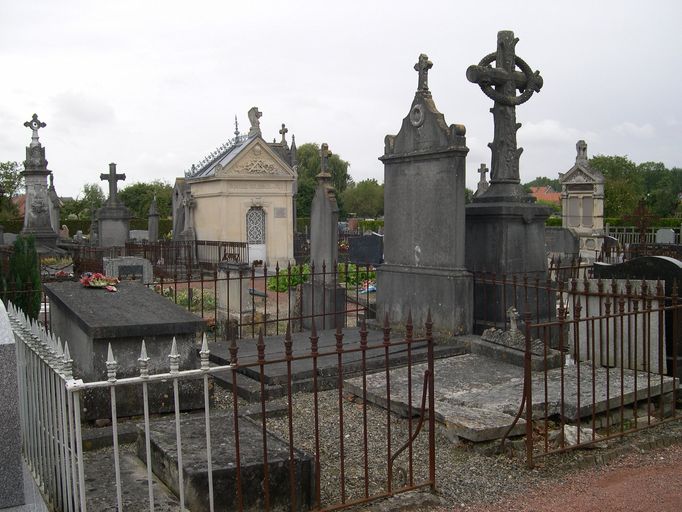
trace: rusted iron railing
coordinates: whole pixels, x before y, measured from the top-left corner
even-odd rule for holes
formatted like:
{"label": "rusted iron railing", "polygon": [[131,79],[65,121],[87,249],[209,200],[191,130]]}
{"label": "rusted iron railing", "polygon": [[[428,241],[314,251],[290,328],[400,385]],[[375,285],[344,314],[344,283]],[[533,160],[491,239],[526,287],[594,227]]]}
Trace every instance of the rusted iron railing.
{"label": "rusted iron railing", "polygon": [[[236,510],[339,510],[423,487],[436,488],[433,339],[430,315],[424,327],[424,337],[415,337],[411,319],[407,320],[404,338],[391,338],[391,329],[386,322],[381,336],[370,335],[363,321],[360,326],[360,343],[348,344],[340,326],[334,332],[335,345],[318,346],[319,334],[313,321],[308,347],[294,346],[289,328],[281,340],[283,351],[266,350],[266,341],[260,332],[257,343],[257,357],[242,358],[236,340],[231,343],[229,364],[218,366],[209,365],[210,347],[205,336],[200,351],[200,368],[180,371],[175,341],[168,355],[168,372],[149,374],[152,364],[142,341],[138,377],[117,378],[116,350],[109,346],[106,368],[107,380],[92,382],[80,381],[69,355],[68,341],[55,338],[10,305],[9,314],[17,343],[24,458],[53,510],[82,511],[104,507],[120,510],[153,510],[162,504],[163,492],[152,470],[152,438],[158,431],[158,418],[150,417],[147,388],[162,382],[172,384],[173,411],[166,417],[174,422],[175,437],[167,486],[175,491],[180,509],[217,510],[228,499]],[[407,420],[391,415],[391,381],[394,369],[389,360],[389,352],[405,349],[409,355],[416,345],[427,346],[427,369],[417,375],[409,357],[407,369],[411,383],[421,383],[421,400],[415,407],[409,399]],[[111,450],[97,453],[96,461],[85,451],[80,413],[82,397],[96,389],[108,390],[111,412]],[[146,463],[146,476],[124,479],[131,454],[119,432],[124,420],[117,416],[117,402],[131,386],[143,396],[144,416],[136,419],[138,432],[137,453]],[[276,369],[286,366],[285,414],[277,435],[272,438],[271,429],[275,427],[267,387],[270,383],[270,368]],[[385,415],[381,408],[368,404],[368,357],[385,357]],[[244,410],[238,398],[238,381],[247,371],[256,372],[260,391],[257,415]],[[256,489],[246,486],[255,474],[246,472],[246,457],[256,457],[259,451],[243,444],[256,442],[255,438],[240,439],[247,424],[260,430],[262,473]],[[204,406],[193,413],[180,413],[179,390],[191,380],[203,384]],[[228,415],[230,428],[219,430],[226,421],[211,398],[214,376],[229,375],[228,400],[221,412]],[[187,493],[183,456],[193,456],[192,471],[205,467],[206,479],[194,493]],[[293,390],[294,372],[312,366],[310,393],[303,393]],[[362,402],[349,401],[344,379],[360,375]],[[198,421],[204,431],[200,442],[186,431],[188,421]],[[230,461],[221,460],[212,447],[231,444]],[[235,469],[227,481],[212,469],[219,463]],[[275,464],[267,444],[286,445]],[[427,456],[416,456],[414,446],[418,442],[425,443]],[[391,428],[399,422],[407,425],[405,435],[399,436]],[[325,392],[335,371],[337,391]],[[91,481],[109,486],[94,495]],[[398,478],[394,469],[399,462],[405,478]],[[348,457],[357,450],[363,451],[350,465]],[[288,493],[277,486],[283,474]],[[299,402],[309,403],[312,396],[312,409],[301,409]],[[358,415],[358,406],[362,420],[346,419],[346,414]],[[359,356],[361,365],[346,363]],[[354,429],[348,428],[347,421],[355,421]],[[286,470],[274,475],[278,467]],[[214,479],[223,478],[221,486]]]}
{"label": "rusted iron railing", "polygon": [[[543,283],[521,279],[491,280],[500,289],[496,297],[519,297],[514,307],[523,312],[523,326],[526,342],[524,357],[524,386],[516,421],[525,420],[527,464],[532,467],[536,460],[549,454],[601,443],[665,422],[677,420],[682,417],[676,410],[680,406],[679,350],[682,333],[682,307],[676,282],[667,297],[662,281],[643,281],[590,279],[588,273],[581,278]],[[544,293],[552,300],[544,318],[533,306],[534,298]],[[521,290],[511,294],[500,291],[517,286]]]}

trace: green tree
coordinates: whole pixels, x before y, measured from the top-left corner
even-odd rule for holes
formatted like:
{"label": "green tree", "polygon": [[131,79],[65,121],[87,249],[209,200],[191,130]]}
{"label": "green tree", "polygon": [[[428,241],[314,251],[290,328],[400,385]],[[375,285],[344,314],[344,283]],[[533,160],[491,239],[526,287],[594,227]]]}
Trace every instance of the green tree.
{"label": "green tree", "polygon": [[91,211],[99,208],[104,204],[105,196],[99,184],[95,183],[89,184],[85,183],[81,192],[75,200],[65,202],[61,210],[61,215],[63,219],[68,218],[70,214],[75,214],[79,219],[84,220],[90,219]]}
{"label": "green tree", "polygon": [[[320,146],[316,143],[306,143],[297,148],[298,176],[297,215],[304,217],[310,216],[310,208],[315,189],[317,182],[315,178],[320,171]],[[339,201],[339,208],[343,217],[343,203],[342,194],[353,180],[348,173],[349,163],[341,159],[339,155],[333,154],[328,161],[329,170],[332,177],[332,183],[337,193],[337,197]]]}
{"label": "green tree", "polygon": [[0,219],[7,220],[18,217],[18,210],[16,206],[12,201],[12,198],[21,193],[24,188],[24,178],[21,173],[23,169],[21,165],[14,161],[7,161],[5,162],[0,162],[0,185],[1,189],[0,196]]}
{"label": "green tree", "polygon": [[645,186],[642,173],[638,171],[637,165],[625,156],[609,156],[599,155],[590,159],[590,165],[601,172],[605,176],[604,207],[604,213],[606,217],[623,217],[632,213],[641,199],[645,196]]}
{"label": "green tree", "polygon": [[369,179],[358,182],[357,184],[351,183],[342,194],[344,205],[347,212],[353,212],[359,217],[365,217],[374,218],[383,215],[384,199],[384,193],[383,184],[381,185],[374,179]]}
{"label": "green tree", "polygon": [[12,253],[9,260],[9,266],[7,274],[2,279],[3,294],[5,302],[10,301],[17,307],[22,310],[32,319],[36,319],[40,311],[41,299],[41,285],[39,261],[33,236],[26,237],[18,236],[14,244]]}
{"label": "green tree", "polygon": [[128,186],[121,190],[118,195],[121,200],[131,211],[134,217],[139,218],[147,218],[149,209],[154,196],[157,196],[157,205],[160,218],[167,218],[171,216],[172,208],[172,195],[173,189],[169,184],[159,180],[156,180],[150,183],[135,183]]}

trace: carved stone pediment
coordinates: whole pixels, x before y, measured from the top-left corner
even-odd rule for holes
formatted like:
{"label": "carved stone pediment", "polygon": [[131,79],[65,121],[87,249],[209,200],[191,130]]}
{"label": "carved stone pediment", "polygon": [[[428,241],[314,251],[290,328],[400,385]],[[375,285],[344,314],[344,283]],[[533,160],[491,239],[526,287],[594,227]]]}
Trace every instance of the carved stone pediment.
{"label": "carved stone pediment", "polygon": [[216,166],[216,175],[222,177],[233,176],[237,175],[242,176],[277,176],[290,177],[291,173],[286,170],[284,165],[277,158],[273,156],[271,151],[261,144],[257,143],[234,161],[223,167]]}
{"label": "carved stone pediment", "polygon": [[561,184],[582,183],[593,183],[596,181],[595,178],[580,168],[575,168],[564,175],[561,180]]}

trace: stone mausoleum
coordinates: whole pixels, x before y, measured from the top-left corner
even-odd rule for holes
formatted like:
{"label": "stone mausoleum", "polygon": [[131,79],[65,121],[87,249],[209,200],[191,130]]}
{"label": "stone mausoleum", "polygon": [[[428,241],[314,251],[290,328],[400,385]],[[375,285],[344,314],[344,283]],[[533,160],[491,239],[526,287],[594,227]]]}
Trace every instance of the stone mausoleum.
{"label": "stone mausoleum", "polygon": [[587,154],[587,143],[583,140],[579,140],[576,145],[577,154],[575,164],[565,173],[560,173],[559,176],[562,187],[561,195],[562,209],[562,227],[570,229],[579,237],[581,256],[593,258],[601,248],[604,231],[604,185],[605,179],[601,172],[590,166]]}
{"label": "stone mausoleum", "polygon": [[285,265],[293,261],[293,237],[295,218],[295,196],[297,191],[296,148],[293,138],[290,146],[286,139],[287,128],[282,124],[280,142],[266,142],[262,135],[259,122],[261,114],[255,106],[249,111],[250,129],[247,135],[241,135],[236,124],[234,138],[217,149],[185,172],[185,177],[176,180],[173,198],[173,236],[175,240],[207,240],[245,242],[249,244],[249,263],[260,262],[273,266],[277,263]]}

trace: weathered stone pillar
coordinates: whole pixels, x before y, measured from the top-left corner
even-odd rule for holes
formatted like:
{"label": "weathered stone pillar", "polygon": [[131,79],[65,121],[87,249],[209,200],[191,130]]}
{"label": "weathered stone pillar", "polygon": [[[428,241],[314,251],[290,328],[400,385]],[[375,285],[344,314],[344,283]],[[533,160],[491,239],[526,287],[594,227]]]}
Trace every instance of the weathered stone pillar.
{"label": "weathered stone pillar", "polygon": [[384,264],[377,269],[377,312],[380,322],[386,314],[392,324],[404,324],[411,310],[415,325],[423,325],[430,309],[435,329],[456,334],[465,334],[472,331],[472,277],[465,267],[464,223],[465,185],[465,158],[467,154],[465,127],[461,125],[447,125],[443,115],[437,109],[428,88],[428,71],[433,65],[423,53],[415,67],[419,74],[418,87],[408,116],[404,118],[398,135],[386,135],[384,155],[380,159],[384,164]]}
{"label": "weathered stone pillar", "polygon": [[0,461],[0,509],[17,506],[24,504],[23,471],[21,453],[21,428],[19,412],[19,393],[18,389],[16,349],[14,336],[4,304],[0,300],[0,414],[3,418],[0,422]]}
{"label": "weathered stone pillar", "polygon": [[[321,315],[315,319],[316,327],[321,328],[332,328],[345,326],[346,290],[337,283],[335,278],[338,259],[338,206],[336,198],[336,193],[331,182],[331,175],[328,168],[328,160],[331,155],[327,144],[323,143],[320,150],[321,162],[321,169],[317,177],[318,183],[311,207],[311,263],[314,267],[315,274],[312,282],[306,283],[304,287],[302,308],[304,316]],[[310,318],[305,318],[304,325],[311,326]],[[326,275],[322,274],[324,268]]]}
{"label": "weathered stone pillar", "polygon": [[149,208],[148,217],[148,238],[149,242],[157,242],[159,239],[159,214],[158,212],[156,196],[154,196]]}

